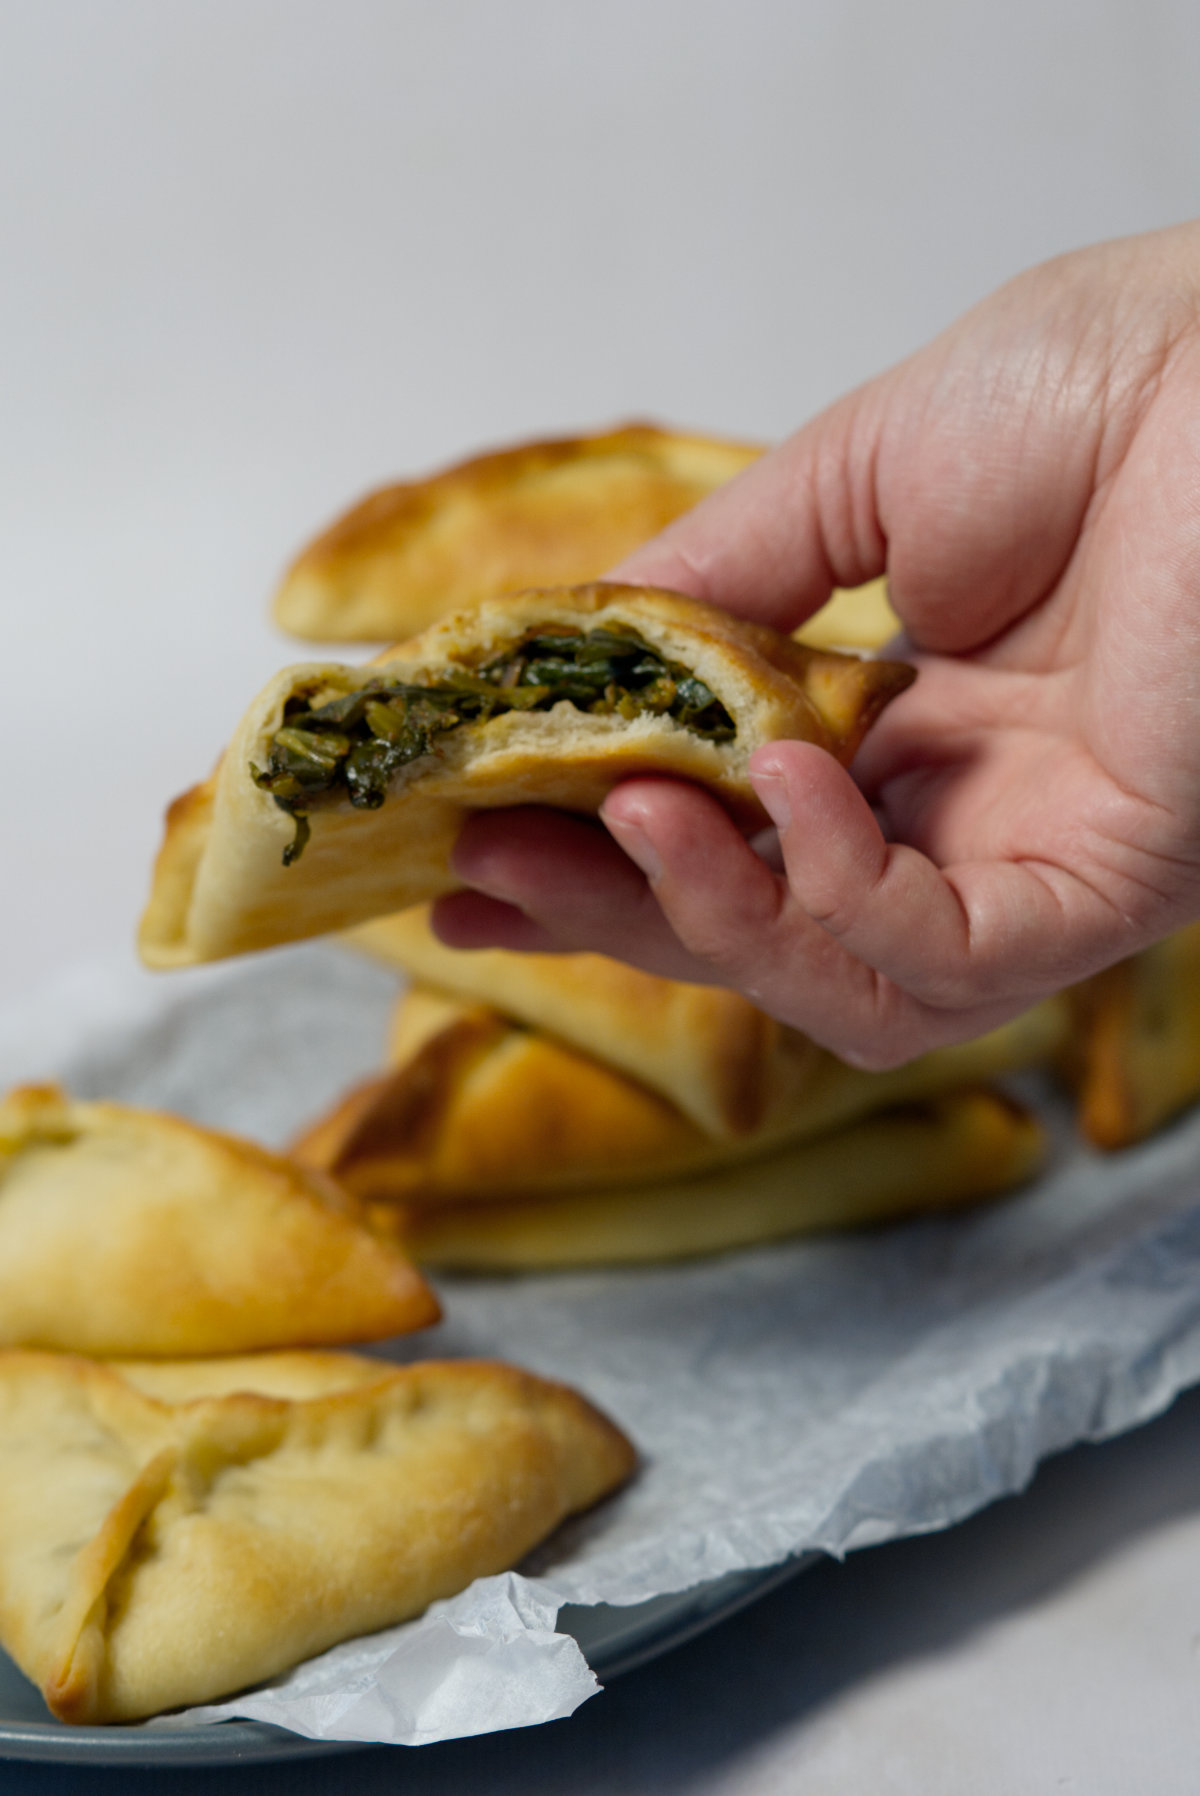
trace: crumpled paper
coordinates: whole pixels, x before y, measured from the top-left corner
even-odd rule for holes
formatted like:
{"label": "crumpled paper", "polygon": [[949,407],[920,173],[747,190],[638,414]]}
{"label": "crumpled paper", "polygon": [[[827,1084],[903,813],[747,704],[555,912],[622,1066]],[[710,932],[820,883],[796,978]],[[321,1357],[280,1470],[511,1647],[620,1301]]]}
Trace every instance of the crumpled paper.
{"label": "crumpled paper", "polygon": [[271,1722],[313,1738],[419,1744],[534,1724],[567,1716],[600,1687],[573,1637],[554,1631],[560,1601],[551,1589],[516,1573],[480,1579],[461,1597],[436,1603],[420,1619],[370,1637],[340,1644],[270,1687],[226,1703],[201,1706],[150,1724],[162,1728],[241,1717]]}
{"label": "crumpled paper", "polygon": [[[337,1647],[268,1688],[148,1725],[162,1727],[247,1715],[320,1738],[422,1743],[567,1715],[598,1686],[577,1644],[554,1626],[559,1605],[634,1604],[815,1549],[829,1554],[945,1526],[1028,1482],[1040,1458],[1080,1440],[1110,1436],[1156,1414],[1200,1374],[1200,1114],[1139,1149],[1106,1158],[1081,1149],[1066,1130],[1049,1173],[1022,1194],[973,1212],[777,1246],[674,1267],[501,1279],[440,1279],[448,1319],[440,1328],[394,1345],[395,1356],[495,1355],[580,1386],[635,1438],[643,1469],[626,1491],[560,1530],[518,1573],[485,1580],[405,1626]],[[0,1081],[58,1077],[76,1093],[158,1106],[278,1144],[342,1090],[377,1067],[397,982],[383,971],[330,947],[308,947],[161,980],[124,968],[82,967],[0,1019]]]}

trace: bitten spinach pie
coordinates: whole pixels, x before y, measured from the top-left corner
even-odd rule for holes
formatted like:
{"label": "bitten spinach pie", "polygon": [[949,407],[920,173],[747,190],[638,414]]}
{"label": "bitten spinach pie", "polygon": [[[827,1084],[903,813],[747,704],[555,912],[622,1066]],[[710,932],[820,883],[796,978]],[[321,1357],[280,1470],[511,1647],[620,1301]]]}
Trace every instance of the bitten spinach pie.
{"label": "bitten spinach pie", "polygon": [[194,964],[348,927],[454,889],[449,853],[471,810],[534,803],[594,814],[613,785],[632,774],[658,772],[693,779],[709,788],[745,828],[767,822],[747,777],[750,754],[769,740],[788,738],[814,741],[846,764],[882,708],[914,678],[904,665],[819,651],[680,595],[656,589],[599,584],[510,595],[443,622],[364,667],[314,662],[281,672],[251,706],[214,776],[172,805],[139,940],[144,960],[157,967]]}

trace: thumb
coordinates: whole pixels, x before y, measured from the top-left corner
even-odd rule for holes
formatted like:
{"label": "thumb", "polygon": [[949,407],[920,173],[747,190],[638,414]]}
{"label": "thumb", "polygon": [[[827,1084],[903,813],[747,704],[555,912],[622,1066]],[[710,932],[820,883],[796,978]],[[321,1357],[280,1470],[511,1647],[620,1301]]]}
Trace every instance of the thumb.
{"label": "thumb", "polygon": [[840,400],[729,483],[713,493],[613,569],[608,578],[639,584],[664,586],[717,605],[728,611],[788,632],[819,608],[835,586],[855,586],[885,571],[886,539],[878,521],[874,488],[874,469],[882,420],[884,376]]}

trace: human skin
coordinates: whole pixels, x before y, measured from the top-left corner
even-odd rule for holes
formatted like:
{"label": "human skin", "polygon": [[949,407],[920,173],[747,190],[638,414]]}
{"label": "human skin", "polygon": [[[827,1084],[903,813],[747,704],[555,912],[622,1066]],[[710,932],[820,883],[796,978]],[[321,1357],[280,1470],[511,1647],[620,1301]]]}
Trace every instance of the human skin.
{"label": "human skin", "polygon": [[454,865],[469,889],[438,902],[435,927],[451,945],[600,951],[672,977],[729,985],[854,1063],[880,1068],[973,1035],[1200,915],[1200,225],[1189,225],[1068,255],[1018,277],[909,359],[845,397],[614,570],[614,578],[669,586],[789,631],[817,609],[835,586],[853,586],[885,571],[919,680],[887,710],[848,773],[812,744],[775,742],[751,759],[754,787],[779,831],[777,852],[755,852],[710,795],[675,780],[631,778],[609,795],[599,825],[542,810],[479,814],[466,825]]}

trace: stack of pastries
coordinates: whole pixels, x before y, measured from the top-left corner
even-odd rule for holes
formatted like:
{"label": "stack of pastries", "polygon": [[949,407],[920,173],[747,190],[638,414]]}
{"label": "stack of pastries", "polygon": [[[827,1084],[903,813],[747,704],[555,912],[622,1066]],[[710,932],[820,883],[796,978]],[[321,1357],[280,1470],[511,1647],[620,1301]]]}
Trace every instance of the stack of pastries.
{"label": "stack of pastries", "polygon": [[355,1088],[292,1143],[296,1160],[331,1174],[388,1222],[425,1266],[482,1271],[665,1260],[979,1201],[1023,1183],[1044,1161],[1047,1132],[1035,1113],[993,1082],[1007,1074],[1040,1067],[1073,1094],[1079,1133],[1094,1147],[1113,1151],[1139,1142],[1200,1097],[1200,926],[1193,926],[968,1044],[935,1050],[895,1070],[871,1073],[852,1068],[729,992],[678,984],[587,954],[557,956],[455,951],[438,943],[423,907],[355,929],[346,940],[412,981],[397,1001],[384,1071]]}
{"label": "stack of pastries", "polygon": [[230,1693],[346,1637],[418,1614],[430,1601],[513,1564],[562,1520],[619,1487],[635,1464],[629,1440],[577,1392],[506,1365],[422,1360],[401,1367],[342,1349],[431,1327],[440,1311],[420,1266],[490,1271],[666,1260],[974,1201],[1021,1183],[1041,1163],[1042,1125],[993,1081],[1021,1067],[1054,1066],[1072,1082],[1085,1135],[1107,1149],[1138,1139],[1200,1093],[1200,1012],[1189,1004],[1200,933],[1192,930],[972,1043],[878,1075],[852,1070],[735,994],[658,979],[591,955],[457,954],[432,935],[427,903],[454,884],[448,854],[470,809],[537,801],[592,813],[624,774],[659,769],[703,782],[747,831],[765,823],[745,770],[754,747],[784,734],[816,742],[847,764],[877,716],[908,685],[912,670],[877,654],[896,627],[882,584],[840,595],[791,640],[667,592],[603,584],[605,567],[755,459],[757,448],[633,424],[585,438],[508,449],[370,496],[297,558],[276,600],[282,627],[320,641],[399,641],[367,667],[322,660],[284,671],[253,704],[215,774],[173,805],[139,939],[149,965],[182,966],[333,932],[404,975],[385,1068],[306,1126],[286,1157],[171,1117],[28,1086],[0,1105],[0,1638],[64,1721],[120,1721]]}
{"label": "stack of pastries", "polygon": [[353,942],[411,977],[394,1017],[387,1070],[351,1092],[292,1145],[298,1161],[331,1173],[374,1211],[389,1215],[410,1249],[425,1265],[482,1270],[663,1260],[980,1199],[1021,1182],[1042,1158],[1042,1128],[1027,1110],[987,1083],[993,1076],[1051,1058],[1067,1037],[1068,1006],[1055,1000],[966,1047],[938,1051],[894,1072],[870,1074],[851,1068],[729,991],[683,985],[586,954],[521,956],[498,950],[464,953],[440,945],[422,907],[357,929]]}

